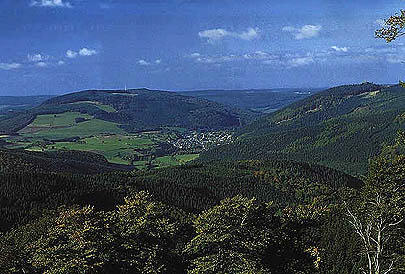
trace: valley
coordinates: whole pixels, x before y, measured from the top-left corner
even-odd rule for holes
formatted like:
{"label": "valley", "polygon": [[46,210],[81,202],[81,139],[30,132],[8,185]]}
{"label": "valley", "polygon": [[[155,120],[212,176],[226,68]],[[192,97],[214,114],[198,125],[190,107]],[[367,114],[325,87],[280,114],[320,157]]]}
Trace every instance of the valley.
{"label": "valley", "polygon": [[43,152],[48,151],[83,151],[95,153],[103,156],[111,163],[129,165],[141,169],[180,165],[197,158],[200,152],[217,145],[229,143],[232,138],[232,131],[197,131],[184,128],[172,128],[168,127],[156,130],[133,133],[127,133],[116,123],[96,119],[92,116],[78,112],[64,112],[66,113],[38,115],[33,122],[13,135],[0,135],[4,148]]}
{"label": "valley", "polygon": [[2,0],[0,4],[1,53],[0,64],[0,274],[145,274],[405,274],[405,81],[405,43],[397,41],[405,35],[405,13],[403,0],[333,1],[264,1],[198,1],[162,0],[146,1],[110,0],[94,1],[72,0]]}
{"label": "valley", "polygon": [[147,169],[184,164],[197,158],[201,152],[217,145],[230,143],[235,129],[257,117],[256,113],[229,107],[210,101],[163,91],[155,91],[143,89],[125,91],[85,91],[51,98],[30,109],[4,115],[0,119],[0,133],[2,130],[2,147],[9,149],[19,149],[44,152],[53,151],[84,151],[98,154],[104,156],[110,163],[127,165],[140,169]]}

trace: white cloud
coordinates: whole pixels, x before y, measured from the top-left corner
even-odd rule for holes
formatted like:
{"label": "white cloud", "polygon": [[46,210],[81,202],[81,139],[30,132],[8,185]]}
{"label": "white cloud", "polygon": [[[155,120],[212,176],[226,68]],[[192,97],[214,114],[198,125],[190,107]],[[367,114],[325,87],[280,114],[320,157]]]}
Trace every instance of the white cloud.
{"label": "white cloud", "polygon": [[40,62],[36,63],[36,66],[40,67],[44,67],[48,66],[48,64],[44,62]]}
{"label": "white cloud", "polygon": [[259,29],[257,28],[248,28],[248,30],[239,34],[236,34],[236,38],[237,37],[244,40],[252,40],[258,37],[259,33]]}
{"label": "white cloud", "polygon": [[50,57],[46,56],[45,56],[41,54],[36,54],[32,55],[28,54],[27,57],[27,59],[31,62],[38,62],[46,60]]}
{"label": "white cloud", "polygon": [[222,39],[226,37],[231,37],[249,41],[254,39],[258,37],[259,35],[259,29],[257,28],[249,28],[245,31],[240,33],[228,31],[224,29],[220,28],[216,29],[212,29],[201,31],[198,34],[200,38],[205,38],[211,43]]}
{"label": "white cloud", "polygon": [[229,32],[223,29],[209,29],[211,30],[207,30],[201,31],[198,33],[200,38],[206,38],[210,41],[220,40],[221,39],[229,35]]}
{"label": "white cloud", "polygon": [[58,65],[64,65],[66,63],[64,61],[60,60],[59,62],[58,60]]}
{"label": "white cloud", "polygon": [[161,64],[162,60],[161,59],[157,59],[156,61],[155,59],[155,64]]}
{"label": "white cloud", "polygon": [[314,58],[311,56],[308,56],[304,57],[299,57],[291,59],[288,63],[288,65],[293,66],[291,67],[296,67],[308,65],[315,62]]}
{"label": "white cloud", "polygon": [[348,47],[344,47],[332,46],[331,48],[336,51],[339,52],[348,52],[349,48]]}
{"label": "white cloud", "polygon": [[322,28],[322,26],[318,25],[306,25],[300,28],[299,28],[288,26],[283,27],[282,30],[286,32],[290,32],[294,37],[294,38],[298,40],[312,38],[318,36]]}
{"label": "white cloud", "polygon": [[97,51],[93,49],[83,48],[79,51],[79,55],[84,56],[91,56],[97,54]]}
{"label": "white cloud", "polygon": [[143,60],[139,60],[138,63],[139,65],[146,66],[150,65],[150,63],[142,59]]}
{"label": "white cloud", "polygon": [[66,57],[71,58],[72,58],[72,59],[77,57],[78,53],[74,51],[70,50],[67,50],[66,55]]}
{"label": "white cloud", "polygon": [[214,64],[223,63],[235,61],[243,59],[241,58],[243,57],[236,55],[227,55],[223,56],[202,56],[196,59],[197,63]]}
{"label": "white cloud", "polygon": [[243,55],[244,58],[248,60],[262,60],[273,59],[275,56],[265,52],[261,51],[257,51],[253,53],[248,53]]}
{"label": "white cloud", "polygon": [[72,59],[77,57],[78,55],[83,56],[91,56],[96,54],[99,53],[95,50],[93,49],[83,48],[78,51],[78,52],[71,50],[67,50],[66,54],[66,58],[67,57]]}
{"label": "white cloud", "polygon": [[58,7],[69,8],[73,8],[73,7],[70,2],[67,2],[63,0],[32,0],[30,6],[47,7]]}
{"label": "white cloud", "polygon": [[236,54],[224,55],[205,55],[198,53],[187,55],[186,54],[185,58],[192,58],[195,62],[199,63],[208,64],[215,64],[217,65],[222,63],[237,62],[247,62],[245,61],[254,62],[261,62],[267,64],[272,64],[280,62],[281,56],[276,54],[272,54],[262,51],[256,51],[256,52],[234,55]]}
{"label": "white cloud", "polygon": [[20,68],[22,65],[18,63],[0,63],[0,69],[3,70],[11,70]]}

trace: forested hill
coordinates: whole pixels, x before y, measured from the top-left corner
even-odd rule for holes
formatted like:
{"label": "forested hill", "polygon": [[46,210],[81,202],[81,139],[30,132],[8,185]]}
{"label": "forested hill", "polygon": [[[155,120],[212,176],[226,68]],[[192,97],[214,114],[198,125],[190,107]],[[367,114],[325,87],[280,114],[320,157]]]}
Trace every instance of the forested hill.
{"label": "forested hill", "polygon": [[118,171],[128,171],[133,169],[133,167],[125,165],[113,164],[109,163],[103,156],[95,153],[83,151],[54,151],[40,152],[21,150],[10,150],[0,148],[0,172],[8,172],[12,171],[18,173],[16,170],[20,170],[24,172],[57,172],[64,173],[87,174],[95,174]]}
{"label": "forested hill", "polygon": [[239,127],[248,123],[256,114],[252,112],[244,111],[199,98],[179,95],[173,92],[157,91],[145,89],[134,89],[128,91],[116,90],[92,90],[73,93],[49,99],[40,106],[21,113],[0,117],[0,132],[7,133],[13,133],[25,127],[39,114],[56,114],[71,111],[93,116],[93,118],[115,123],[127,131],[150,130],[165,126],[172,126],[194,129],[210,129]]}
{"label": "forested hill", "polygon": [[290,159],[321,164],[353,174],[364,174],[367,168],[369,158],[379,153],[383,145],[390,143],[394,140],[397,130],[405,128],[405,89],[397,85],[393,86],[383,86],[370,83],[365,83],[357,85],[346,85],[329,89],[291,105],[254,122],[240,130],[238,140],[232,144],[216,148],[201,155],[201,159],[266,159],[273,158]]}
{"label": "forested hill", "polygon": [[108,164],[102,156],[85,152],[33,152],[0,150],[0,221],[0,231],[27,219],[34,217],[32,211],[40,211],[44,209],[54,209],[61,205],[79,204],[96,206],[98,209],[113,208],[117,202],[122,201],[123,195],[127,195],[133,190],[150,192],[156,199],[189,212],[199,213],[218,203],[223,199],[239,195],[257,199],[264,202],[272,201],[282,206],[312,203],[313,199],[328,203],[336,199],[335,193],[341,188],[347,187],[356,189],[362,186],[362,181],[351,176],[335,170],[316,165],[286,161],[254,161],[216,162],[200,164],[193,164],[147,171],[115,172],[125,169],[121,166]]}
{"label": "forested hill", "polygon": [[[347,225],[335,217],[329,226],[324,221],[327,213],[341,203],[339,195],[363,185],[361,181],[340,172],[319,166],[285,161],[253,161],[210,163],[155,170],[91,175],[53,172],[25,168],[29,159],[15,155],[14,168],[7,167],[6,161],[0,161],[0,182],[0,273],[188,273],[205,273],[205,264],[212,265],[213,273],[240,273],[239,269],[246,269],[245,273],[297,273],[304,268],[308,270],[302,273],[316,273],[315,260],[309,251],[328,247],[327,252],[322,253],[323,270],[336,267],[352,269],[352,261],[346,259],[357,252],[347,231]],[[337,229],[343,239],[330,247],[330,239]],[[224,258],[226,262],[216,263],[217,258]]]}

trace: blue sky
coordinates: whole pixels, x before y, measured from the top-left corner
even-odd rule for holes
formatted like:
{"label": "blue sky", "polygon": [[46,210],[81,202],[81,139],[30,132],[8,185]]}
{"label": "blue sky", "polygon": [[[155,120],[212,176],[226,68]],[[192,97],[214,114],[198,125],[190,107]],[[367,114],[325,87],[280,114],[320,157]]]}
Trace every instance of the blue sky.
{"label": "blue sky", "polygon": [[285,0],[100,0],[0,0],[0,95],[58,94],[86,89],[122,88],[126,85],[132,88],[144,87],[168,90],[229,89],[295,87],[324,87],[366,81],[381,83],[393,83],[405,78],[405,44],[399,40],[389,44],[374,38],[374,32],[379,26],[381,19],[386,18],[403,8],[405,2],[401,0]]}

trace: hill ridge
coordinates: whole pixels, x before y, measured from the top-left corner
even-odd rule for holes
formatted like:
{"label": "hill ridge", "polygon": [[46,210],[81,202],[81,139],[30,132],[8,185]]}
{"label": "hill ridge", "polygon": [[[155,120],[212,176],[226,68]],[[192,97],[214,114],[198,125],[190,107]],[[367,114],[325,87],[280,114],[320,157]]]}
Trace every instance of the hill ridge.
{"label": "hill ridge", "polygon": [[239,130],[236,143],[216,148],[201,155],[201,160],[208,159],[262,159],[273,158],[292,159],[307,162],[317,163],[342,170],[351,174],[365,174],[367,167],[368,159],[378,154],[384,144],[388,144],[394,140],[397,131],[405,128],[405,123],[400,119],[405,111],[405,89],[397,85],[388,86],[369,83],[354,85],[345,85],[332,88],[295,103],[255,121]]}

